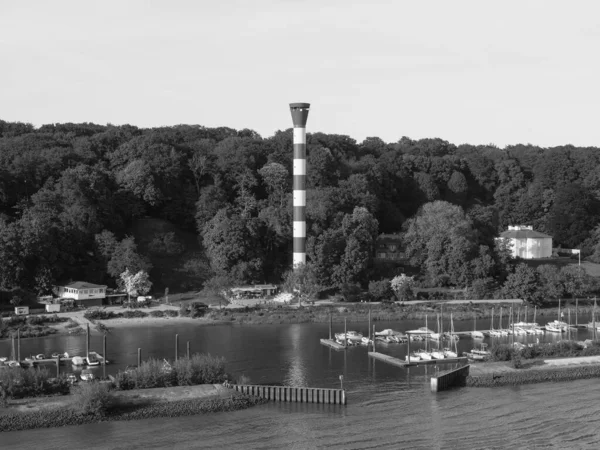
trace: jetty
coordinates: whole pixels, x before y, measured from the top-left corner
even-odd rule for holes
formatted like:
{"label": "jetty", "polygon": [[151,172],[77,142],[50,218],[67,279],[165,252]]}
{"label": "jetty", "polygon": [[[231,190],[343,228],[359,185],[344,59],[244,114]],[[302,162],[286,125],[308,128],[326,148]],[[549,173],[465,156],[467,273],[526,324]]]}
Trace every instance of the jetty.
{"label": "jetty", "polygon": [[412,360],[410,363],[408,361],[378,352],[369,352],[369,357],[377,360],[382,361],[393,366],[400,367],[410,367],[427,365],[434,364],[447,364],[462,363],[466,364],[468,362],[468,358],[465,356],[460,356],[456,358],[432,359],[421,359],[417,361]]}
{"label": "jetty", "polygon": [[465,363],[469,362],[467,357],[446,358],[442,359],[420,360],[413,360],[409,363],[408,361],[393,357],[392,356],[377,352],[368,352],[368,356],[374,359],[379,360],[394,366],[399,367],[410,367],[422,365],[453,364],[452,363]]}
{"label": "jetty", "polygon": [[334,340],[330,339],[320,339],[321,344],[334,349],[335,350],[345,350],[347,347],[343,345],[338,343]]}

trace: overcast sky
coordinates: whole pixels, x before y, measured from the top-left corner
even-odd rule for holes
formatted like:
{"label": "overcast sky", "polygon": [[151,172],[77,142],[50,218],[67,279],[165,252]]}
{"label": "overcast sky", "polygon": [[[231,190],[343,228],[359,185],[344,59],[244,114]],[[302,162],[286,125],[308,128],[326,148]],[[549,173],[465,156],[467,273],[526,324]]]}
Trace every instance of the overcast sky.
{"label": "overcast sky", "polygon": [[292,126],[288,103],[311,102],[307,131],[350,135],[359,142],[370,135],[391,143],[405,136],[413,138],[438,137],[456,143],[509,145],[523,142],[549,147],[564,144],[600,146],[600,1],[448,1],[267,0],[129,1],[22,1],[0,0],[0,119],[40,124],[64,122],[126,123],[142,127],[183,124],[253,129],[265,137]]}

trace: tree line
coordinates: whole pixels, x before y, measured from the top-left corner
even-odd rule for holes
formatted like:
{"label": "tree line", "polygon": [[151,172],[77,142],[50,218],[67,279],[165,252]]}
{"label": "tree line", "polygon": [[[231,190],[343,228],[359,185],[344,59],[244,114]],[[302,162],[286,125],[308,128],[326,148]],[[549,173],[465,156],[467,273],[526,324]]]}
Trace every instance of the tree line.
{"label": "tree line", "polygon": [[[292,221],[292,130],[279,131],[265,139],[253,131],[185,125],[144,129],[129,125],[51,124],[36,128],[26,123],[0,122],[0,288],[27,288],[41,294],[48,292],[54,283],[78,279],[113,284],[126,269],[134,273],[143,270],[155,277],[149,255],[142,254],[130,232],[133,222],[147,216],[164,219],[197,234],[211,267],[205,285],[219,286],[236,283],[281,282],[291,265]],[[404,137],[390,144],[372,136],[359,143],[345,135],[308,133],[307,190],[307,273],[322,290],[364,288],[382,276],[374,259],[376,239],[380,233],[401,235],[412,264],[421,270],[417,278],[425,285],[470,287],[489,294],[501,290],[517,266],[493,239],[510,224],[526,224],[554,237],[554,246],[582,249],[582,258],[600,263],[600,149],[566,146],[545,148],[529,145],[513,145],[501,149],[491,145],[455,145],[438,138],[414,140]],[[157,244],[168,249],[175,244],[167,238]]]}

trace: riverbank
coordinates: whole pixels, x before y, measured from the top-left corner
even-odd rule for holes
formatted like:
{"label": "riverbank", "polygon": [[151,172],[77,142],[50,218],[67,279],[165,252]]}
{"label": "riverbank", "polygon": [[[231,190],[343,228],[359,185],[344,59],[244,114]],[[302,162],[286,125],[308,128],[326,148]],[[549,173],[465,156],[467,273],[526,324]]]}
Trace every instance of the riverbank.
{"label": "riverbank", "polygon": [[571,381],[581,379],[600,378],[600,356],[585,356],[581,357],[542,359],[524,361],[522,367],[514,368],[510,362],[490,362],[471,364],[466,381],[466,387],[488,387],[511,386],[535,383],[559,381]]}
{"label": "riverbank", "polygon": [[[88,325],[92,333],[102,333],[113,328],[156,326],[162,326],[172,324],[192,324],[200,326],[215,325],[226,323],[249,325],[309,323],[344,323],[363,322],[368,319],[370,312],[373,322],[384,321],[425,320],[426,316],[434,317],[438,314],[443,314],[444,320],[449,320],[451,314],[455,322],[488,319],[494,314],[497,318],[502,307],[506,321],[510,306],[515,313],[515,321],[523,320],[534,321],[534,308],[501,302],[493,303],[473,303],[466,301],[392,304],[374,303],[318,303],[300,307],[293,305],[262,304],[251,307],[229,308],[210,308],[204,316],[194,318],[187,315],[181,315],[179,306],[161,304],[150,308],[128,309],[118,306],[103,307],[100,311],[117,314],[127,314],[132,317],[117,317],[90,321],[85,316],[86,310],[80,310],[55,314],[64,322],[50,322],[43,325],[51,330],[49,334],[75,334],[84,333]],[[535,320],[541,323],[556,319],[559,313],[558,308],[536,309]],[[572,324],[576,321],[574,304],[567,303],[560,309],[564,314],[563,320],[568,321],[568,310],[570,310]],[[589,317],[594,307],[587,305],[578,307],[579,317]]]}
{"label": "riverbank", "polygon": [[9,400],[7,405],[0,408],[0,431],[15,431],[39,428],[60,427],[110,421],[135,420],[162,417],[178,417],[215,412],[234,411],[248,408],[266,402],[261,399],[236,392],[217,384],[120,391],[111,391],[111,404],[105,414],[84,414],[78,411],[74,395],[40,398],[31,398],[16,400]]}

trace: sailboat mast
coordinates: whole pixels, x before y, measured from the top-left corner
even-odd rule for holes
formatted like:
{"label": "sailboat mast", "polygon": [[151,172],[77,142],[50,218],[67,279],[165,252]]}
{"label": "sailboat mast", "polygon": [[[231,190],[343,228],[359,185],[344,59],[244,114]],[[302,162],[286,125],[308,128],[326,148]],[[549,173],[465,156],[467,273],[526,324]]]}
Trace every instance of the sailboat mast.
{"label": "sailboat mast", "polygon": [[428,349],[428,341],[430,337],[428,331],[428,324],[427,313],[426,316],[426,331],[425,348],[426,353]]}
{"label": "sailboat mast", "polygon": [[536,317],[537,309],[537,305],[535,305],[534,308],[534,318],[533,322],[536,323]]}

